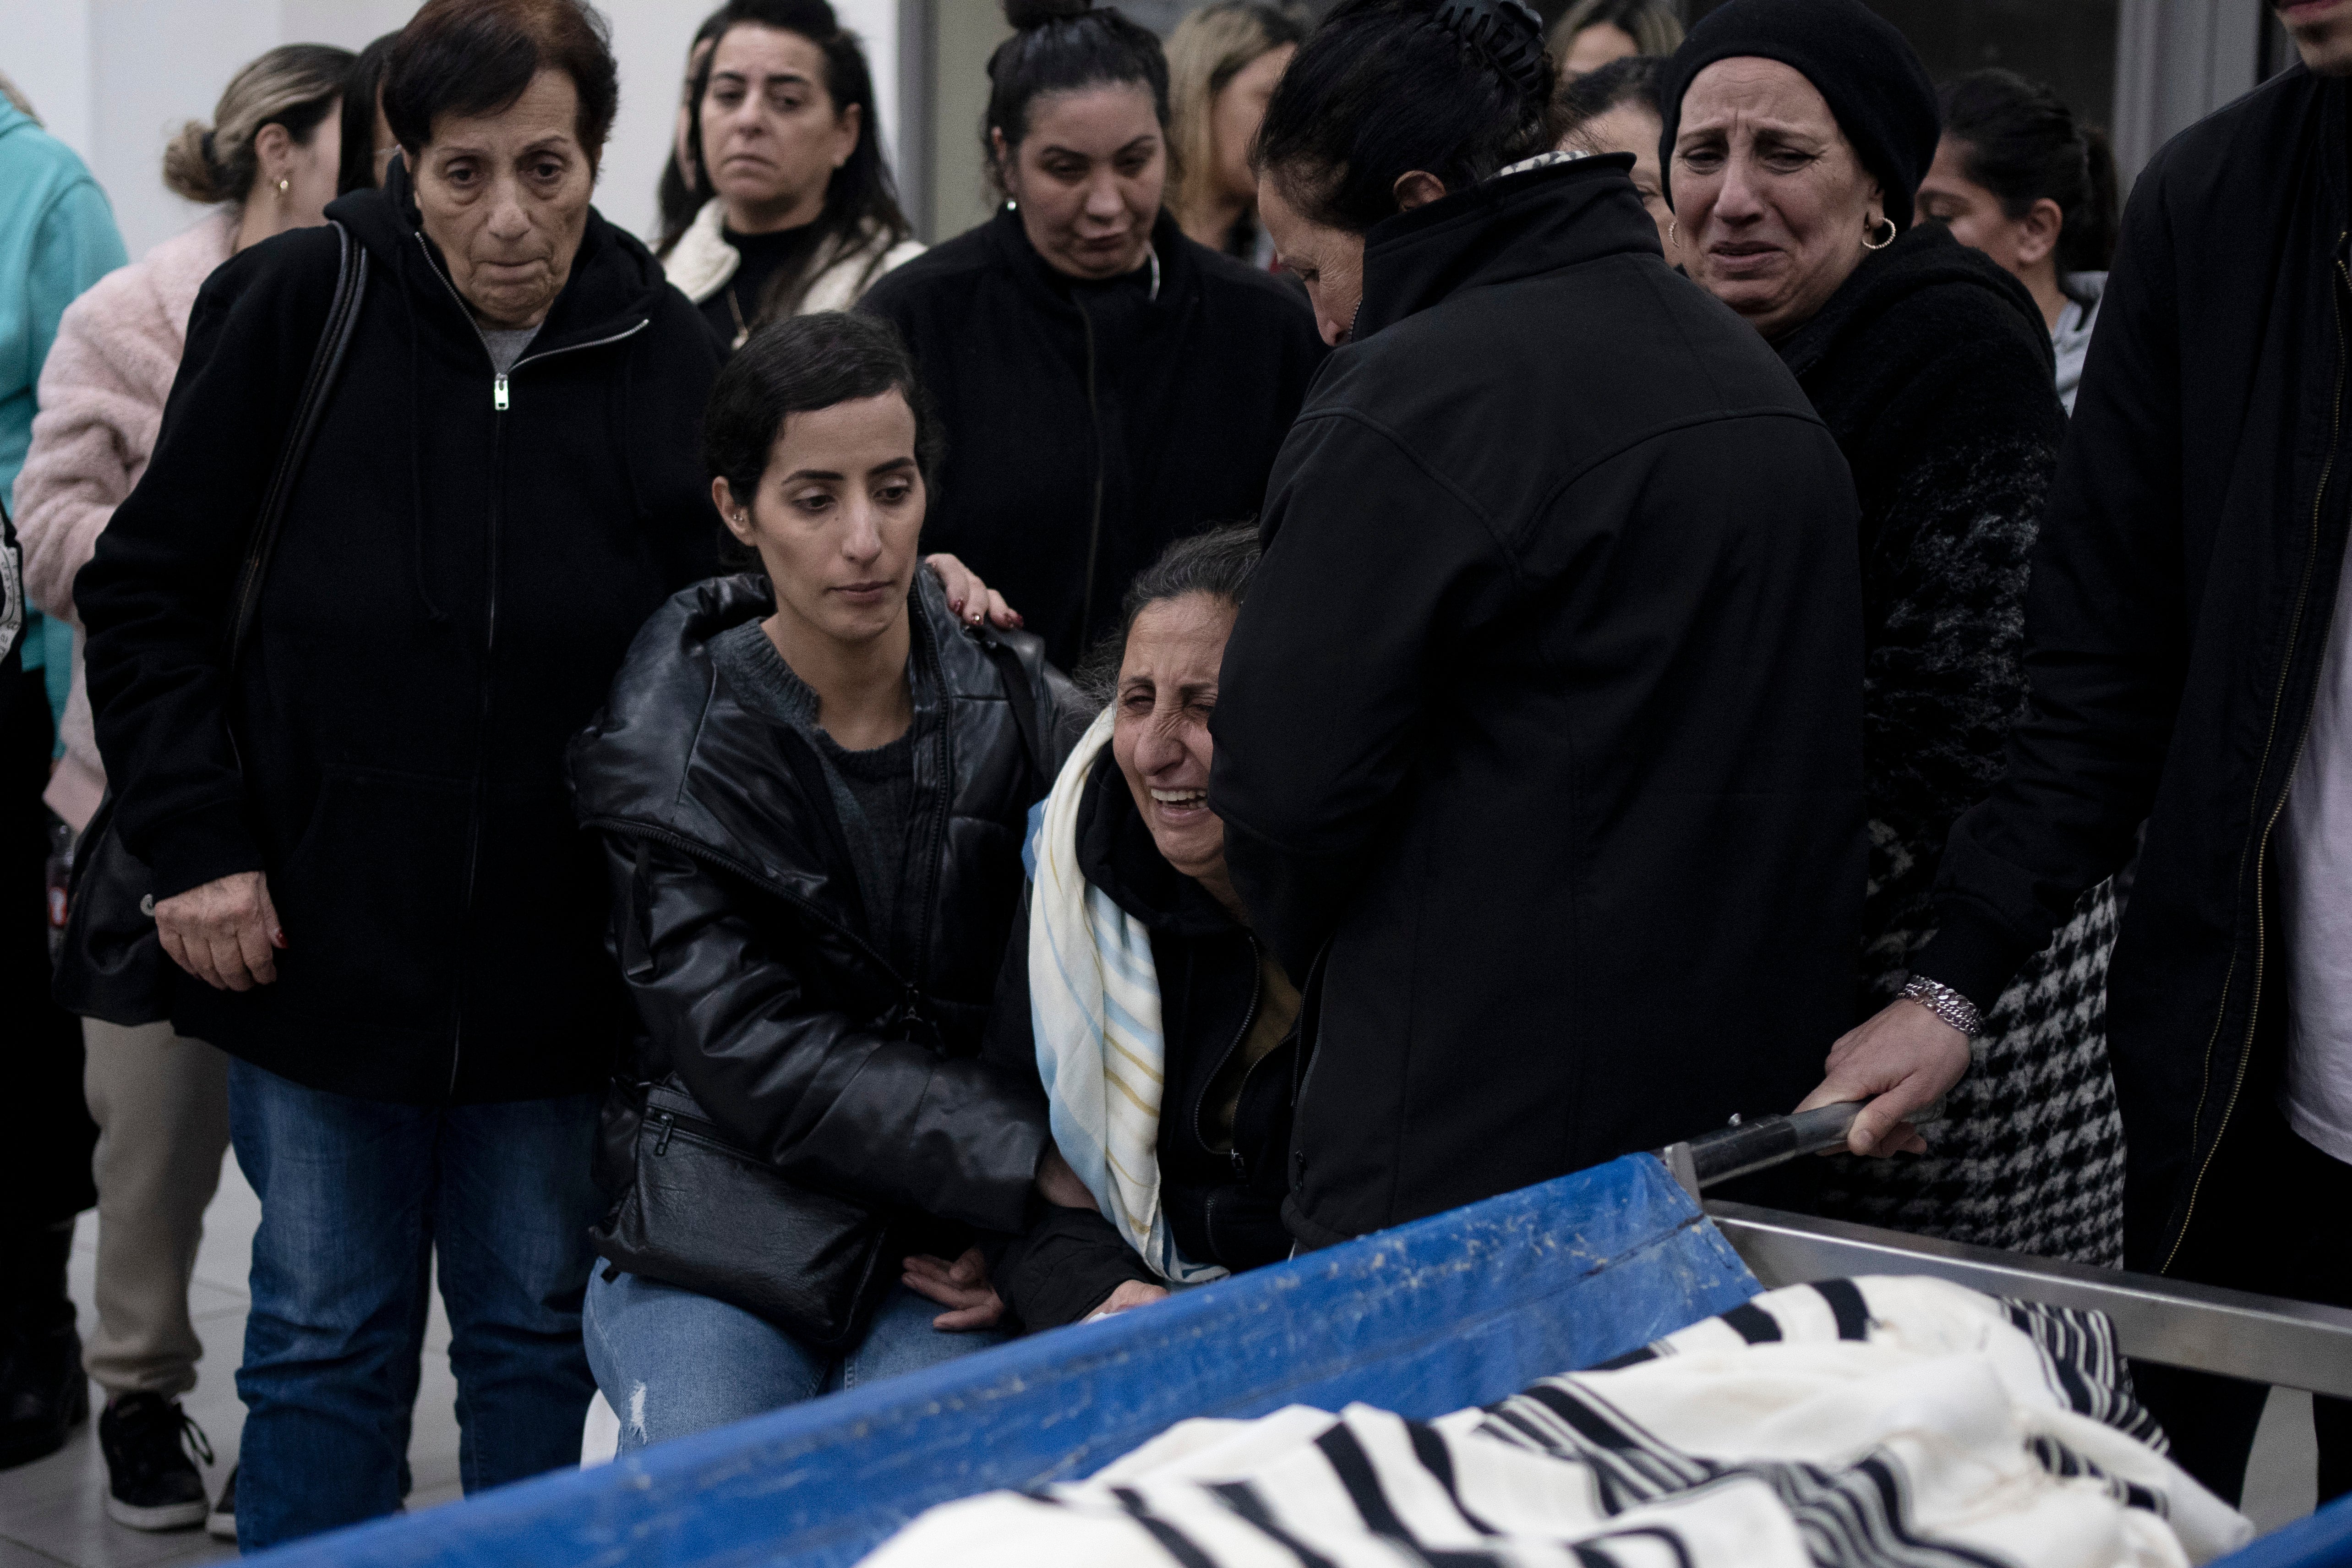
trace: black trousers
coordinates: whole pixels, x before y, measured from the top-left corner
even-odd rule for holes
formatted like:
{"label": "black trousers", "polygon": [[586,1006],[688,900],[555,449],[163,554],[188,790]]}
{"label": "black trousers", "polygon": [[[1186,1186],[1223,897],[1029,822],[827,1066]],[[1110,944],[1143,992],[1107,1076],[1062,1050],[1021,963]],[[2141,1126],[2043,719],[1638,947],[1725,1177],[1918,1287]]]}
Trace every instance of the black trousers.
{"label": "black trousers", "polygon": [[[2352,1169],[2294,1134],[2266,1093],[2248,1089],[2204,1183],[2173,1278],[2303,1300],[2352,1308],[2352,1248],[2343,1232],[2347,1215],[2352,1215]],[[2269,1388],[2240,1380],[2135,1362],[2132,1371],[2136,1389],[2167,1430],[2175,1459],[2209,1489],[2234,1505],[2241,1500],[2247,1463]],[[2352,1401],[2315,1395],[2313,1412],[2318,1452],[2317,1496],[2321,1504],[2352,1490]]]}
{"label": "black trousers", "polygon": [[[0,1245],[18,1230],[37,1230],[68,1219],[95,1203],[90,1161],[98,1131],[86,1109],[80,1023],[51,1001],[46,903],[47,810],[40,798],[48,776],[54,731],[40,671],[24,672],[12,656],[0,669],[0,1080],[8,1086],[11,1133],[0,1142],[0,1193],[6,1194],[5,1217],[0,1217]],[[10,1260],[0,1256],[0,1273]]]}

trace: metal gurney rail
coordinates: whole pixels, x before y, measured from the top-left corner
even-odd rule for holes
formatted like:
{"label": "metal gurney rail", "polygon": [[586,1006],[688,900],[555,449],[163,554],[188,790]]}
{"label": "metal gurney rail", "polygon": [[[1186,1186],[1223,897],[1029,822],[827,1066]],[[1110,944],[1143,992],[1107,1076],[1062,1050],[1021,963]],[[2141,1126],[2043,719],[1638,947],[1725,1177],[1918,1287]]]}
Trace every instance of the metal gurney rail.
{"label": "metal gurney rail", "polygon": [[[2127,1355],[2164,1364],[2352,1399],[2352,1310],[2000,1250],[1727,1202],[1705,1201],[1702,1207],[1766,1288],[1841,1277],[1876,1274],[1928,1275],[1991,1295],[2104,1312],[2115,1324],[2119,1348]],[[1669,1169],[1694,1196],[1715,1183],[1842,1144],[1857,1107],[1842,1105],[1727,1129],[1659,1152]]]}

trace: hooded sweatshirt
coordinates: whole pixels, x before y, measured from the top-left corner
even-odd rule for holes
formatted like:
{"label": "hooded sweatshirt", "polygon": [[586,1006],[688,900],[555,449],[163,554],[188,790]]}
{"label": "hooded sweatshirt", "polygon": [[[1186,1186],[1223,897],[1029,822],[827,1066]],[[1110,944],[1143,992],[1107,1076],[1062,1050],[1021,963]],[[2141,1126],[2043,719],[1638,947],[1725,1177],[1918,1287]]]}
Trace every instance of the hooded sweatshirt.
{"label": "hooded sweatshirt", "polygon": [[146,474],[111,520],[77,584],[99,740],[126,847],[153,866],[159,898],[239,871],[264,870],[287,940],[275,984],[228,994],[178,976],[174,1025],[298,1083],[363,1098],[431,1104],[551,1096],[602,1085],[625,1010],[602,952],[602,868],[572,824],[560,766],[564,742],[596,709],[634,632],[668,595],[714,569],[717,531],[696,448],[719,349],[642,245],[591,212],[566,284],[528,348],[503,375],[420,224],[402,170],[381,190],[351,194],[328,209],[367,250],[368,289],[342,372],[292,490],[245,656],[229,679],[221,658],[231,590],[335,289],[338,240],[331,228],[299,229],[247,249],[212,276],[196,299],[182,365]]}

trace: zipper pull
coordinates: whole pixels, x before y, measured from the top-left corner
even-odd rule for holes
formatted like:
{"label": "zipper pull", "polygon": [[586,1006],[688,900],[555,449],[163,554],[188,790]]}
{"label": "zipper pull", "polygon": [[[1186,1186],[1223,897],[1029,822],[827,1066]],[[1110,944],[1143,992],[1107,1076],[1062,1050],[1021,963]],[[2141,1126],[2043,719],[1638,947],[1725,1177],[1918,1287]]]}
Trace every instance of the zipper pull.
{"label": "zipper pull", "polygon": [[509,408],[509,378],[504,373],[495,375],[493,389],[493,405],[496,411],[505,412]]}
{"label": "zipper pull", "polygon": [[666,1112],[659,1116],[662,1131],[654,1151],[656,1156],[665,1155],[676,1126],[675,1117]]}

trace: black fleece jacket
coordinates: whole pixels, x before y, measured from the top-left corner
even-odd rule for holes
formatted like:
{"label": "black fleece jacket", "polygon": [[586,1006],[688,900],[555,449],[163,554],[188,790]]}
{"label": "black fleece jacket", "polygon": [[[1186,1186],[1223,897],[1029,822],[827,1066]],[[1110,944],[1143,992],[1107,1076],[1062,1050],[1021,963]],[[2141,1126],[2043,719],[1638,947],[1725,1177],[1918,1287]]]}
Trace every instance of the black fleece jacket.
{"label": "black fleece jacket", "polygon": [[717,530],[697,451],[701,412],[720,358],[709,331],[641,244],[592,213],[568,281],[527,353],[496,385],[489,353],[418,222],[398,163],[389,187],[344,196],[329,210],[367,248],[370,281],[347,361],[285,515],[249,646],[231,683],[221,659],[232,582],[335,289],[339,242],[328,227],[296,230],[240,253],[205,283],[152,462],[77,581],[97,730],[127,847],[152,864],[162,896],[240,871],[264,870],[287,937],[276,984],[235,994],[177,976],[173,1016],[178,1029],[310,1087],[369,1099],[436,1104],[587,1091],[606,1080],[625,1010],[602,950],[602,868],[572,822],[560,772],[564,743],[595,710],[633,634],[667,595],[714,569]]}
{"label": "black fleece jacket", "polygon": [[1852,482],[1837,447],[1790,374],[1754,331],[1665,266],[1620,155],[1508,174],[1375,226],[1354,342],[1335,354],[1286,444],[1268,489],[1265,553],[1224,654],[1211,801],[1224,823],[1227,860],[1260,936],[1307,986],[1287,1221],[1317,1245],[1422,1216],[1721,1124],[1733,1112],[1784,1111],[1817,1082],[1824,1048],[1849,1022],[1863,879],[1861,611]]}
{"label": "black fleece jacket", "polygon": [[858,307],[891,321],[907,339],[943,425],[948,447],[924,531],[923,549],[958,553],[1021,612],[1056,664],[1068,668],[1115,622],[1126,586],[1174,538],[1257,515],[1273,458],[1326,352],[1297,289],[1192,243],[1164,212],[1154,227],[1157,288],[1147,272],[1112,292],[1074,284],[1036,255],[1015,212],[1006,211],[878,279]]}
{"label": "black fleece jacket", "polygon": [[2184,132],[2160,153],[2136,184],[2032,574],[2026,624],[2030,708],[2010,739],[2005,778],[1951,833],[1938,892],[1939,931],[1916,966],[1987,1006],[2087,889],[2126,864],[2143,820],[2147,835],[2108,976],[2106,1026],[2126,1146],[2126,1263],[2138,1270],[2170,1268],[2217,1145],[2252,1098],[2274,1093],[2286,1011],[2272,837],[2306,731],[2345,558],[2352,457],[2346,446],[2348,101],[2352,84],[2294,68]]}
{"label": "black fleece jacket", "polygon": [[1945,840],[1959,814],[1985,796],[2001,772],[2004,739],[2023,710],[2022,623],[2028,564],[2067,419],[2053,388],[2053,352],[2037,304],[2016,279],[1935,224],[1909,230],[1863,263],[1815,316],[1775,345],[1845,453],[1859,500],[1864,643],[1864,759],[1872,847],[1857,1019],[1890,1001],[1907,979],[1912,958],[1935,931],[1930,898]]}
{"label": "black fleece jacket", "polygon": [[[1087,775],[1076,822],[1076,862],[1084,879],[1150,930],[1161,1004],[1165,1079],[1157,1144],[1162,1207],[1174,1240],[1188,1258],[1238,1272],[1283,1259],[1293,1244],[1281,1218],[1296,1052],[1296,1034],[1251,1065],[1243,1079],[1230,1148],[1210,1146],[1205,1100],[1219,1073],[1245,1040],[1259,1002],[1260,947],[1255,936],[1159,852],[1108,747]],[[1099,1212],[1040,1205],[1035,1205],[1028,1230],[996,1262],[992,1277],[1007,1303],[1032,1331],[1080,1320],[1126,1279],[1161,1283]],[[1045,1092],[1038,1072],[1029,985],[1027,921],[1015,921],[983,1050],[987,1058]]]}
{"label": "black fleece jacket", "polygon": [[[958,626],[929,573],[919,571],[913,595],[911,758],[923,919],[914,951],[898,963],[861,899],[852,855],[814,744],[709,655],[713,636],[773,612],[772,591],[756,575],[715,579],[677,595],[646,624],[614,684],[610,701],[569,753],[580,819],[604,841],[613,948],[641,1025],[624,1078],[684,1089],[732,1142],[798,1183],[874,1205],[1004,1232],[1019,1228],[1046,1133],[1043,1103],[1024,1082],[977,1059],[996,974],[1022,892],[1022,829],[1084,717],[1066,680],[1045,667],[1034,637]],[[1003,661],[1016,662],[1032,711],[1025,733]]]}

